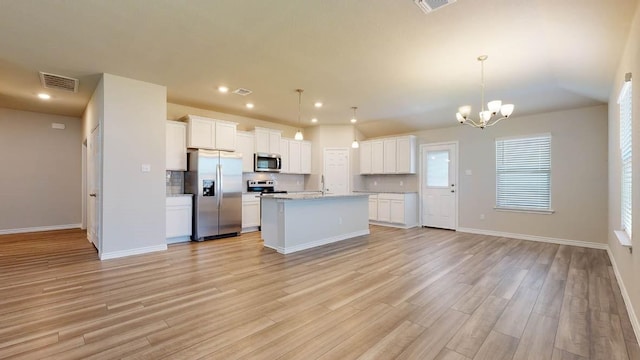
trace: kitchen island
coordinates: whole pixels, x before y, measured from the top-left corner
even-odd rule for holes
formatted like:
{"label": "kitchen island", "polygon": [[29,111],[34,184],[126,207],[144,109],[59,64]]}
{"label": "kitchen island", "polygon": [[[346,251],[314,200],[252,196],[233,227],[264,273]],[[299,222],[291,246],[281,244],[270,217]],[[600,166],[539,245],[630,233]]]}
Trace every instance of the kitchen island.
{"label": "kitchen island", "polygon": [[325,194],[319,193],[284,194],[263,195],[261,203],[261,234],[264,241],[264,246],[275,250],[282,254],[286,254],[319,246],[355,237],[369,234],[368,211],[368,194],[354,193],[339,195]]}

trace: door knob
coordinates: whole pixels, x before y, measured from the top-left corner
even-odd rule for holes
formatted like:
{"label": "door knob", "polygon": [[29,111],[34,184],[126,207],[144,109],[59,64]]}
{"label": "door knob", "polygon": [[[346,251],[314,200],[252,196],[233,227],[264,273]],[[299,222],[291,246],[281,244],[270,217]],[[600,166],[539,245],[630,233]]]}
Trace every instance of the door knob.
{"label": "door knob", "polygon": [[96,193],[92,193],[88,195],[91,197],[96,197]]}

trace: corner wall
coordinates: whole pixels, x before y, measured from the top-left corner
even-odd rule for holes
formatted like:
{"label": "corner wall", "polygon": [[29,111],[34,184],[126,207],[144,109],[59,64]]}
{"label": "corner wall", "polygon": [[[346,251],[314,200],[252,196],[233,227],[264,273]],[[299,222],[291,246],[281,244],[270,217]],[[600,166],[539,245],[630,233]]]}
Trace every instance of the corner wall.
{"label": "corner wall", "polygon": [[[165,202],[165,147],[166,87],[107,74],[103,74],[104,94],[104,117],[102,127],[103,148],[102,155],[102,246],[101,259],[131,255],[150,251],[166,249]],[[150,172],[141,170],[144,165],[150,165]]]}
{"label": "corner wall", "polygon": [[[79,118],[22,111],[0,108],[0,167],[2,174],[0,181],[0,234],[79,227],[82,219],[81,206],[81,165],[82,153],[81,122]],[[66,125],[64,130],[52,129],[51,123],[60,123]]]}

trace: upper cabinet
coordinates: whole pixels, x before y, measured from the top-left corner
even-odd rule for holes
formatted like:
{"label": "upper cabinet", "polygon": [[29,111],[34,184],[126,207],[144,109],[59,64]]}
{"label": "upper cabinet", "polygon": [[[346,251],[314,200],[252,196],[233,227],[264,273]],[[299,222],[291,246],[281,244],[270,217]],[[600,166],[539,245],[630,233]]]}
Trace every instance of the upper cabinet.
{"label": "upper cabinet", "polygon": [[181,171],[187,171],[186,139],[186,124],[182,122],[170,121],[166,121],[166,170]]}
{"label": "upper cabinet", "polygon": [[267,128],[255,127],[254,131],[255,139],[255,151],[259,153],[270,153],[279,154],[281,153],[280,149],[281,131]]}
{"label": "upper cabinet", "polygon": [[298,174],[311,174],[311,142],[307,141],[302,141],[282,138],[281,141],[281,152],[282,166],[281,173]]}
{"label": "upper cabinet", "polygon": [[236,134],[236,151],[242,154],[243,166],[243,172],[254,172],[254,167],[255,139],[254,134],[249,132],[237,131]]}
{"label": "upper cabinet", "polygon": [[405,136],[363,141],[359,149],[360,155],[360,174],[416,174],[416,137],[412,135]]}
{"label": "upper cabinet", "polygon": [[236,151],[236,133],[237,123],[203,117],[192,115],[187,115],[187,147],[192,148],[219,150],[232,151]]}

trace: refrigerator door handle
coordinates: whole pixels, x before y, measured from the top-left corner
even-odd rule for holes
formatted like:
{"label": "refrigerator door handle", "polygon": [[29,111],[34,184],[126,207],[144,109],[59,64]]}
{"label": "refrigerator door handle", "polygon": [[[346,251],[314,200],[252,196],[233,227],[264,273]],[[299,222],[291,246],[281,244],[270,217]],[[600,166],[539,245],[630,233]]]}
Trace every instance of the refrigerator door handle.
{"label": "refrigerator door handle", "polygon": [[222,165],[218,163],[217,167],[218,185],[218,206],[219,208],[221,204],[223,199],[223,178]]}

